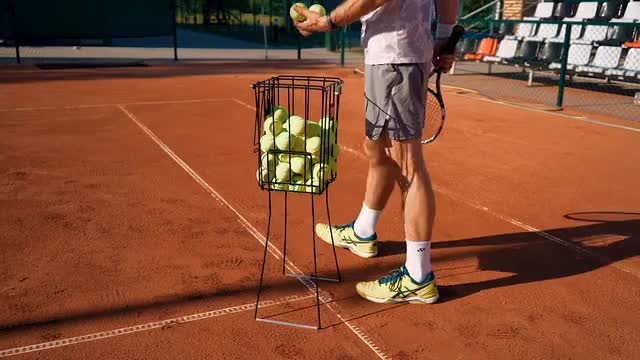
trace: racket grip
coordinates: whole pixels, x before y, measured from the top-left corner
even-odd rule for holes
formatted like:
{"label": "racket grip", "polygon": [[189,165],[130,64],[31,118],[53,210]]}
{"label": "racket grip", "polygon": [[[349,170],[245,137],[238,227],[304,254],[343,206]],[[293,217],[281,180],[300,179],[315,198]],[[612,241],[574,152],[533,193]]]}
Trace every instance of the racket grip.
{"label": "racket grip", "polygon": [[447,42],[443,47],[441,53],[446,54],[454,54],[456,49],[457,44],[464,34],[465,30],[463,26],[459,25],[455,25],[452,31],[452,33]]}

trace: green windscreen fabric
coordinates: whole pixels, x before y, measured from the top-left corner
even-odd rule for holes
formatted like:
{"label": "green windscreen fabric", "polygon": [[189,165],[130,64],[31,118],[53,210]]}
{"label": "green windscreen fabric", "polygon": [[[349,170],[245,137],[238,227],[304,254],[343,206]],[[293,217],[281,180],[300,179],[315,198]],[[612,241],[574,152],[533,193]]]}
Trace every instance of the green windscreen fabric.
{"label": "green windscreen fabric", "polygon": [[85,38],[135,37],[169,35],[173,33],[173,17],[172,0],[61,0],[57,1],[47,0],[16,0],[15,7],[17,30],[22,39]]}
{"label": "green windscreen fabric", "polygon": [[9,39],[13,38],[13,32],[10,14],[10,5],[9,0],[0,0],[0,39]]}

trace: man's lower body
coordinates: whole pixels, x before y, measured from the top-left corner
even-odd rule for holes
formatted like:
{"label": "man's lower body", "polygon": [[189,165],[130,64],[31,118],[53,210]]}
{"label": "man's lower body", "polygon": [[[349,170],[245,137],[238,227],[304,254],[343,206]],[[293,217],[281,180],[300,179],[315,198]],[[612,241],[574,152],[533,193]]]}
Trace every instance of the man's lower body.
{"label": "man's lower body", "polygon": [[386,206],[396,183],[401,191],[405,238],[407,246],[406,264],[378,280],[361,282],[356,285],[357,292],[366,299],[381,303],[409,302],[414,303],[432,303],[438,300],[438,292],[430,260],[430,245],[435,213],[435,199],[429,175],[423,157],[421,140],[424,118],[428,64],[384,64],[380,65],[366,65],[365,74],[366,118],[366,136],[364,148],[369,164],[364,203],[357,219],[350,224],[331,227],[325,224],[318,224],[315,231],[326,242],[331,243],[331,232],[336,246],[348,249],[355,254],[366,258],[376,256],[378,252],[377,236],[375,228],[382,211]]}

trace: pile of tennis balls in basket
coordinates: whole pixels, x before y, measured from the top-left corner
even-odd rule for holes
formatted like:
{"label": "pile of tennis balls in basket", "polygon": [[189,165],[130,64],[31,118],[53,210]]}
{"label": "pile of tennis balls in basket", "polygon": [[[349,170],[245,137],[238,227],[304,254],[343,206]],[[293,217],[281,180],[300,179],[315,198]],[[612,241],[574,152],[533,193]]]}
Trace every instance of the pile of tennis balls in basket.
{"label": "pile of tennis balls in basket", "polygon": [[[290,9],[290,16],[294,22],[302,22],[306,20],[306,18],[304,15],[300,14],[295,10],[296,6],[298,7],[307,8],[305,4],[299,2],[293,4]],[[313,4],[308,9],[309,11],[318,13],[321,16],[325,16],[326,12],[325,8],[319,4]]]}
{"label": "pile of tennis balls in basket", "polygon": [[[317,193],[321,192],[328,180],[334,178],[337,173],[337,160],[340,149],[337,143],[337,123],[329,117],[324,117],[317,122],[305,119],[296,115],[290,115],[284,107],[276,106],[273,111],[264,121],[264,132],[260,139],[261,159],[257,173],[258,182],[271,184],[272,189],[287,191]],[[291,151],[308,153],[308,155],[286,153]],[[284,151],[278,154],[278,150]]]}

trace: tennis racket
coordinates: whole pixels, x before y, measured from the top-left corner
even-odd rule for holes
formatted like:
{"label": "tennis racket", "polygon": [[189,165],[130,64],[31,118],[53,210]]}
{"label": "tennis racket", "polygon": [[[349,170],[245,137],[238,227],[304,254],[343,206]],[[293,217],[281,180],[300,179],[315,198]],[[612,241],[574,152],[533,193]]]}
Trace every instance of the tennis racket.
{"label": "tennis racket", "polygon": [[[423,138],[422,143],[426,144],[434,141],[442,131],[444,123],[446,117],[445,106],[442,95],[440,85],[442,72],[439,68],[434,68],[429,76],[430,81],[435,74],[435,90],[427,86],[427,93],[425,113],[425,123],[423,133]],[[453,28],[452,33],[448,41],[444,46],[442,50],[442,54],[454,54],[456,49],[457,43],[461,39],[465,32],[464,27],[457,25]]]}

